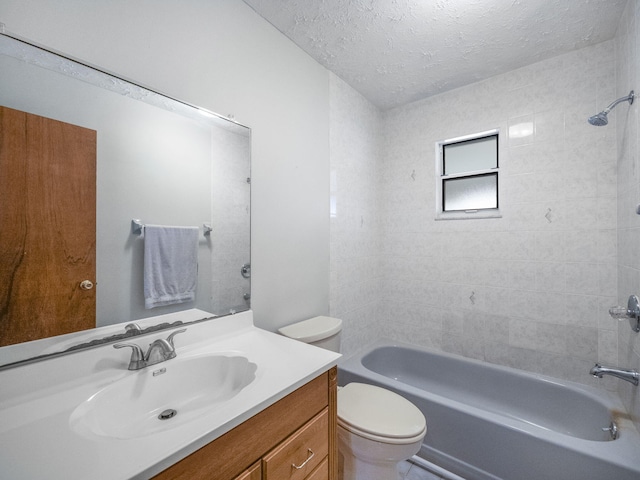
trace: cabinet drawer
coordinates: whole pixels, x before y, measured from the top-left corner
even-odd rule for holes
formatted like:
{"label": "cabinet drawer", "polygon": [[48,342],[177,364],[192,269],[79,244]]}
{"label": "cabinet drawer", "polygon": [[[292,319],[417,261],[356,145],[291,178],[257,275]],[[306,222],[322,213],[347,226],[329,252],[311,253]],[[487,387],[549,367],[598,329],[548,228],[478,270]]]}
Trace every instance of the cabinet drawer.
{"label": "cabinet drawer", "polygon": [[325,458],[322,462],[305,480],[329,480],[329,469],[328,458]]}
{"label": "cabinet drawer", "polygon": [[328,409],[325,409],[263,458],[263,474],[265,480],[303,480],[321,463],[328,453]]}

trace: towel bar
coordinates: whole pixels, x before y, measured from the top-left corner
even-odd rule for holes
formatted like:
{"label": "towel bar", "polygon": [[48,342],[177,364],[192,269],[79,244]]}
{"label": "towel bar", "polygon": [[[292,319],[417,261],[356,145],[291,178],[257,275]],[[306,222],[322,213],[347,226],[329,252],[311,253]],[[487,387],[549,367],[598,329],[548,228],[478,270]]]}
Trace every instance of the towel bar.
{"label": "towel bar", "polygon": [[[145,224],[139,219],[132,219],[131,224],[131,230],[133,234],[142,235]],[[203,233],[206,237],[211,233],[212,227],[210,223],[203,223]]]}

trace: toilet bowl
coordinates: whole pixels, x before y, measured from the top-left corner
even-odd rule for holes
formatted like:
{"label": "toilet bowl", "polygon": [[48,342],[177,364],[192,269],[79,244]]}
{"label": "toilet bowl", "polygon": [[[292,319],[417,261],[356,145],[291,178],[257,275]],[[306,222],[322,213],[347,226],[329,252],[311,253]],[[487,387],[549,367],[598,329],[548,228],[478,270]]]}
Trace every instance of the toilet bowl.
{"label": "toilet bowl", "polygon": [[[359,383],[351,383],[339,388],[338,395],[338,446],[341,462],[341,480],[395,480],[399,479],[398,464],[414,455],[420,450],[427,429],[425,417],[416,406],[398,394],[376,386]],[[278,332],[288,337],[334,351],[339,352],[342,320],[329,317],[315,317],[310,319],[281,328]]]}
{"label": "toilet bowl", "polygon": [[376,386],[358,383],[349,383],[338,391],[338,448],[343,457],[344,480],[395,480],[399,478],[398,464],[416,454],[420,450],[426,431],[426,422],[424,416],[416,406],[398,394]]}

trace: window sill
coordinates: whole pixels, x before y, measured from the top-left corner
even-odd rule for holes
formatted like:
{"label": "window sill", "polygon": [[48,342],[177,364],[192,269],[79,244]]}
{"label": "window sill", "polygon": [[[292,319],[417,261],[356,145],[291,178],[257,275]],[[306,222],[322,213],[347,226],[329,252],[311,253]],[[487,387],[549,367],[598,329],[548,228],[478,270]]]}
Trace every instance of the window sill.
{"label": "window sill", "polygon": [[450,212],[440,212],[436,214],[435,220],[457,220],[480,219],[502,218],[501,212],[497,209],[486,209],[484,210],[474,210]]}

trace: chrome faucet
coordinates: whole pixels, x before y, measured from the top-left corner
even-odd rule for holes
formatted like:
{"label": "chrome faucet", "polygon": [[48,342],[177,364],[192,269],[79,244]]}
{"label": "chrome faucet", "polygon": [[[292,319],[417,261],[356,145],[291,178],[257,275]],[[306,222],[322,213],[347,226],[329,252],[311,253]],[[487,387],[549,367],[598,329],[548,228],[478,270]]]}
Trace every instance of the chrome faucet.
{"label": "chrome faucet", "polygon": [[634,384],[634,385],[638,386],[640,378],[640,374],[636,370],[626,369],[622,369],[610,367],[603,366],[597,363],[590,369],[590,374],[597,378],[601,378],[605,375],[611,375]]}
{"label": "chrome faucet", "polygon": [[177,334],[185,332],[187,329],[181,329],[173,332],[166,339],[158,339],[150,344],[146,354],[144,354],[140,346],[134,343],[120,343],[112,345],[117,349],[128,347],[132,348],[132,353],[128,368],[130,370],[138,370],[176,357],[175,347],[173,339]]}
{"label": "chrome faucet", "polygon": [[137,335],[141,333],[141,329],[139,325],[136,323],[131,323],[125,326],[125,332],[133,332],[133,335]]}

